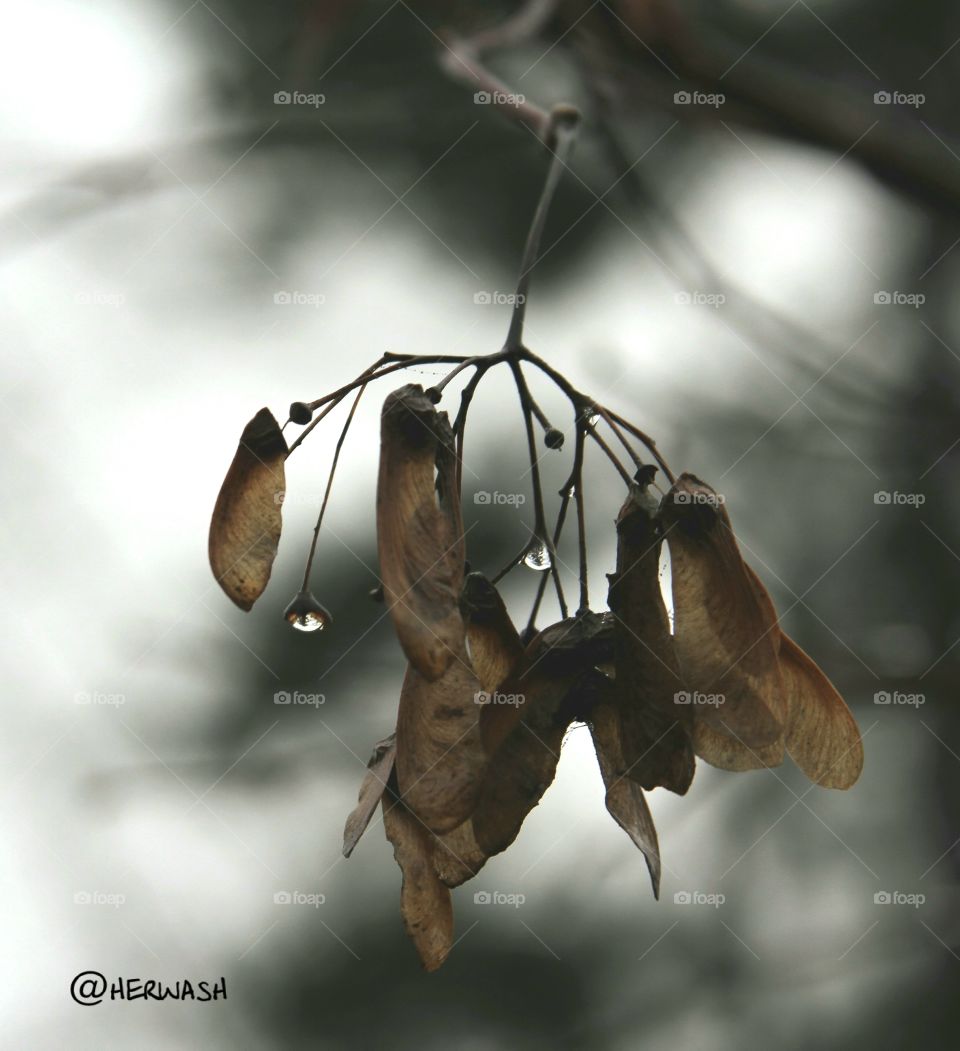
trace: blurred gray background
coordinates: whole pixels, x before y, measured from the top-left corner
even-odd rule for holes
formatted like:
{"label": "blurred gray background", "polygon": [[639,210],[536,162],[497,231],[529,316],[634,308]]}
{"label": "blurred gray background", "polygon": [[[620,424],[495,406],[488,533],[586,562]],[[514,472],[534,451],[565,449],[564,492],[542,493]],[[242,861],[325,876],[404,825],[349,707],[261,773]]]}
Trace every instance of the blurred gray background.
{"label": "blurred gray background", "polygon": [[[377,580],[373,508],[379,405],[391,382],[366,394],[344,452],[312,580],[336,622],[323,636],[294,634],[279,615],[298,585],[341,414],[324,423],[290,462],[283,542],[269,590],[247,616],[221,595],[205,564],[208,515],[244,423],[259,408],[322,396],[386,352],[477,354],[500,348],[510,310],[484,298],[510,292],[546,162],[536,138],[441,70],[442,30],[496,25],[515,5],[310,2],[36,0],[7,11],[0,49],[2,366],[5,724],[3,758],[4,1047],[123,1048],[944,1048],[957,1046],[960,718],[956,701],[960,538],[956,537],[960,334],[955,295],[960,239],[959,17],[952,3],[756,0],[666,5],[683,20],[668,31],[648,3],[566,4],[536,37],[489,57],[501,79],[542,104],[576,101],[587,121],[550,219],[528,313],[527,343],[583,388],[653,434],[674,468],[694,471],[723,493],[746,554],[775,596],[786,626],[843,689],[866,737],[866,772],[848,794],[811,788],[793,766],[733,776],[701,765],[687,798],[652,793],[665,867],[662,900],[653,901],[642,858],[608,816],[587,730],[570,730],[556,781],[511,848],[454,895],[460,940],[440,973],[422,974],[399,918],[399,872],[377,823],[346,862],[339,841],[372,744],[392,728],[404,662],[381,608],[366,596]],[[474,567],[495,572],[527,537],[530,507],[476,505],[476,491],[527,492],[522,425],[511,387],[492,375],[481,386],[468,425],[463,495]],[[82,970],[146,978],[227,978],[226,1003],[73,1003],[69,981]],[[592,606],[603,609],[622,485],[593,449],[588,455]],[[699,87],[686,66],[717,50],[728,98],[713,104],[673,100]],[[512,612],[523,623],[537,578],[521,567],[504,582]],[[568,470],[569,448],[543,461],[550,500]],[[565,406],[537,379],[534,392],[570,435]],[[524,895],[520,908],[474,903],[476,890]],[[278,691],[323,694],[318,706],[274,704]],[[724,895],[721,907],[675,903],[683,891]],[[323,103],[273,101],[291,91],[324,96]],[[445,370],[423,367],[409,377],[426,385]]]}

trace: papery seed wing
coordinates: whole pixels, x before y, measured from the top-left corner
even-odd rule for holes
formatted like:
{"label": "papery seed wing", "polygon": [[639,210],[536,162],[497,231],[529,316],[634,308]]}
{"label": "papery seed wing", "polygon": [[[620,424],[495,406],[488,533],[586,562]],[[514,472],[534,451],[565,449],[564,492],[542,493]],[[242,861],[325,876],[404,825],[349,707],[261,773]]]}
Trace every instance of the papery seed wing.
{"label": "papery seed wing", "polygon": [[407,806],[435,833],[448,832],[467,819],[473,809],[486,758],[481,742],[479,722],[481,706],[478,702],[480,687],[461,639],[458,651],[442,676],[432,681],[422,676],[412,663],[408,666],[401,690],[398,717],[396,767],[399,792]]}
{"label": "papery seed wing", "polygon": [[472,821],[477,843],[488,856],[499,853],[512,843],[528,813],[536,806],[554,779],[564,734],[577,713],[575,705],[576,686],[583,675],[590,671],[605,643],[598,643],[597,636],[603,634],[601,618],[591,613],[585,618],[573,618],[544,630],[531,641],[519,666],[497,690],[503,696],[523,699],[517,705],[505,705],[511,715],[484,726],[484,745],[491,757],[484,775]]}
{"label": "papery seed wing", "polygon": [[214,576],[227,596],[240,608],[249,611],[268,584],[281,533],[281,510],[285,492],[284,463],[288,448],[277,421],[267,408],[262,408],[246,425],[217,499],[211,520],[208,543],[209,560]]}
{"label": "papery seed wing", "polygon": [[456,478],[456,457],[451,429],[445,414],[438,413],[419,385],[407,385],[387,396],[381,416],[381,449],[377,495],[377,527],[379,558],[385,598],[398,638],[409,661],[425,679],[439,679],[463,645],[464,628],[458,604],[464,574],[464,541]]}
{"label": "papery seed wing", "polygon": [[474,834],[472,821],[468,820],[448,833],[435,837],[433,849],[434,868],[440,879],[449,887],[456,887],[473,877],[483,866],[489,857],[479,845]]}
{"label": "papery seed wing", "polygon": [[677,702],[683,698],[684,686],[659,586],[660,537],[653,515],[657,505],[643,489],[633,487],[617,518],[618,548],[616,572],[609,577],[608,603],[614,616],[614,654],[615,680],[613,691],[622,726],[622,746],[631,778],[648,790],[660,785],[684,795],[693,779],[695,763],[690,735],[694,715],[690,705]]}
{"label": "papery seed wing", "polygon": [[492,693],[505,679],[523,655],[524,648],[503,601],[495,586],[480,572],[467,574],[461,596],[460,605],[465,624],[470,658],[482,691]]}
{"label": "papery seed wing", "polygon": [[[775,744],[782,736],[782,726],[774,711],[783,692],[775,645],[777,625],[757,599],[734,536],[725,507],[715,492],[694,476],[682,474],[663,501],[661,514],[671,558],[676,648],[684,681],[696,717],[749,749]],[[698,698],[722,698],[718,703],[699,703]]]}
{"label": "papery seed wing", "polygon": [[786,742],[787,750],[795,762],[811,780],[824,787],[847,789],[857,781],[862,770],[864,758],[861,738],[854,718],[838,692],[816,663],[787,635],[783,634],[780,647],[780,658],[790,711]]}
{"label": "papery seed wing", "polygon": [[641,787],[627,775],[629,764],[624,756],[619,713],[615,705],[609,701],[593,706],[589,724],[601,773],[606,790],[605,801],[608,811],[644,855],[653,887],[655,897],[659,898],[661,862],[656,829]]}
{"label": "papery seed wing", "polygon": [[432,837],[419,821],[395,798],[388,793],[384,795],[382,802],[384,826],[387,838],[394,848],[394,855],[402,873],[401,912],[407,934],[412,940],[426,971],[434,971],[442,965],[453,945],[453,912],[451,892],[434,871]]}
{"label": "papery seed wing", "polygon": [[393,772],[396,751],[395,734],[391,734],[389,737],[377,743],[367,766],[367,771],[361,784],[357,805],[348,817],[345,825],[342,852],[345,857],[350,857],[351,853],[366,829],[379,803]]}

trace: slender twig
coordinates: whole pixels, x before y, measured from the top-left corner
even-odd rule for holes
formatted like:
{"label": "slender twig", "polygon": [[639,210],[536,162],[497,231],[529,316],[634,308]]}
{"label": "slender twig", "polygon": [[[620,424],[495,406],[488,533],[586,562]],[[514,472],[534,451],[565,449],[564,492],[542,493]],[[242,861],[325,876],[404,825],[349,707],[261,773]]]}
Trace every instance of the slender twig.
{"label": "slender twig", "polygon": [[529,231],[522,259],[516,289],[510,326],[505,347],[509,350],[516,350],[522,346],[523,328],[531,274],[538,260],[539,248],[547,216],[568,157],[574,143],[580,119],[579,111],[569,106],[557,106],[551,112],[545,138],[546,144],[551,153],[551,160],[538,204]]}
{"label": "slender twig", "polygon": [[583,482],[583,467],[586,426],[578,421],[576,432],[573,473],[572,473],[577,514],[580,598],[578,613],[583,613],[589,609],[588,579]]}
{"label": "slender twig", "polygon": [[643,462],[621,429],[613,419],[608,410],[601,406],[596,406],[601,417],[614,433],[621,443],[634,463],[635,467],[639,468],[643,466]]}
{"label": "slender twig", "polygon": [[541,482],[529,390],[519,364],[516,360],[511,359],[510,364],[520,400],[522,413],[526,432],[534,501],[535,527],[534,531],[538,540],[545,545],[550,559],[549,571],[553,577],[558,599],[563,618],[567,617],[567,610],[557,564],[556,551],[546,528],[544,506]]}
{"label": "slender twig", "polygon": [[328,502],[341,450],[353,419],[360,400],[367,386],[363,385],[358,390],[343,426],[335,448],[327,483],[318,517],[316,523],[305,569],[302,590],[307,592],[309,579],[318,539],[319,532]]}
{"label": "slender twig", "polygon": [[605,441],[596,431],[592,425],[587,425],[587,432],[591,438],[595,441],[618,471],[629,488],[633,481],[629,473],[616,455]]}

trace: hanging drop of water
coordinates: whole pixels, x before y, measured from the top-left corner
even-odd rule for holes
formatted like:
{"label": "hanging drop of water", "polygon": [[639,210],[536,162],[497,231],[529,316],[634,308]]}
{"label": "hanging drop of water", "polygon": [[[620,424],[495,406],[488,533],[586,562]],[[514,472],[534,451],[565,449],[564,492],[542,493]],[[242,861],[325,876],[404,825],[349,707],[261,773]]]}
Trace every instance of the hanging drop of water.
{"label": "hanging drop of water", "polygon": [[552,567],[552,561],[548,547],[541,538],[534,536],[523,557],[523,563],[529,568],[539,572],[547,571]]}
{"label": "hanging drop of water", "polygon": [[311,632],[324,629],[332,623],[332,616],[309,591],[299,592],[284,611],[284,618],[296,631]]}

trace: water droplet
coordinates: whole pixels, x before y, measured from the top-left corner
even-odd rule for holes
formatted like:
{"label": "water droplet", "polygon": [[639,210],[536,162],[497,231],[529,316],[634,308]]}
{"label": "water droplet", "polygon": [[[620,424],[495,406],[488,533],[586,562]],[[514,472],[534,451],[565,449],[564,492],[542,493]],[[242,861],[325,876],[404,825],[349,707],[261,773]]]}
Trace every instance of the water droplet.
{"label": "water droplet", "polygon": [[588,415],[588,422],[591,427],[595,426],[600,419],[600,413],[592,413]]}
{"label": "water droplet", "polygon": [[311,632],[324,629],[332,623],[332,616],[309,591],[301,591],[287,607],[284,612],[284,617],[291,626],[298,631]]}
{"label": "water droplet", "polygon": [[539,572],[547,571],[552,567],[552,561],[548,547],[540,537],[534,536],[523,557],[523,563],[529,568]]}

